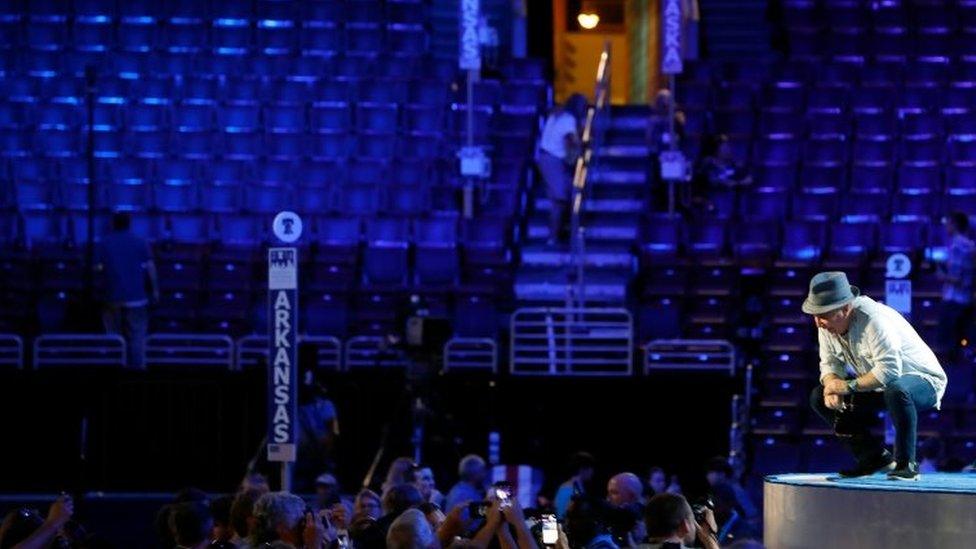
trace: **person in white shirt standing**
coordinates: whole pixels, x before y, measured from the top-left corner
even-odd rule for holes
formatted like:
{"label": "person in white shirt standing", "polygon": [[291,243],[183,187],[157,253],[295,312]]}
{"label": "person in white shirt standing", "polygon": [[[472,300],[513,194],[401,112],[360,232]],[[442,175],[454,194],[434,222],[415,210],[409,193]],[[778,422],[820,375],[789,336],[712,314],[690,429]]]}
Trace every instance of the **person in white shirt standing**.
{"label": "person in white shirt standing", "polygon": [[[915,480],[918,476],[916,457],[917,417],[919,412],[938,408],[947,385],[947,377],[933,352],[904,317],[892,308],[859,294],[858,288],[851,285],[843,272],[824,272],[814,276],[810,283],[808,296],[802,305],[803,312],[813,316],[818,331],[820,364],[820,385],[811,392],[810,405],[833,428],[854,454],[858,464],[853,469],[840,471],[842,477],[866,476],[881,470],[888,470],[888,478],[895,480]],[[895,459],[869,431],[879,409],[886,409],[895,429]],[[852,369],[856,377],[847,380],[847,367]]]}
{"label": "person in white shirt standing", "polygon": [[550,202],[548,243],[553,246],[558,240],[560,231],[570,198],[570,191],[572,184],[572,170],[580,151],[580,126],[586,113],[587,101],[583,95],[577,93],[570,96],[563,106],[554,108],[547,117],[541,133],[538,153],[536,163],[546,187],[546,194]]}

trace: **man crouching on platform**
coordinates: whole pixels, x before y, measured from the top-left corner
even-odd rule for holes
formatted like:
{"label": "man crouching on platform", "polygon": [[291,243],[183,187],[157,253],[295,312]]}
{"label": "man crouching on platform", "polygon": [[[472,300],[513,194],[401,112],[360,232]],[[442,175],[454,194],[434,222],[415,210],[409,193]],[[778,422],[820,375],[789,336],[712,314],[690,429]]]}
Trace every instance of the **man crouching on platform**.
{"label": "man crouching on platform", "polygon": [[[869,475],[886,469],[890,480],[915,480],[919,477],[916,456],[917,413],[938,407],[947,385],[947,377],[934,354],[907,320],[897,311],[866,296],[860,296],[858,288],[850,285],[844,272],[823,272],[811,278],[808,296],[802,305],[803,312],[812,315],[818,329],[821,385],[813,390],[810,401],[813,410],[827,422],[853,453],[857,461],[855,468],[839,472],[844,478]],[[880,409],[886,409],[895,429],[895,458],[870,431]],[[845,365],[852,366],[857,378],[847,379]]]}

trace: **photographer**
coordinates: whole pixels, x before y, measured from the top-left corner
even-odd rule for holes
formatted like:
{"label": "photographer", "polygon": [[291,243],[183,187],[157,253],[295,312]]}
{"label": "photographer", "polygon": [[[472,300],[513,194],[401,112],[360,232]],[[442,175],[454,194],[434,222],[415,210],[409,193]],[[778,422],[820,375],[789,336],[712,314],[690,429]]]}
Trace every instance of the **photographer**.
{"label": "photographer", "polygon": [[574,549],[578,548],[595,549],[617,549],[618,545],[614,541],[604,517],[605,513],[606,502],[589,500],[585,498],[574,498],[569,505],[565,518],[564,528],[569,548]]}
{"label": "photographer", "polygon": [[459,504],[483,499],[485,492],[485,480],[487,476],[486,464],[483,458],[472,453],[463,457],[460,461],[458,469],[459,480],[446,495],[445,508],[453,509]]}
{"label": "photographer", "polygon": [[210,545],[210,535],[213,529],[214,522],[208,505],[202,502],[187,502],[173,505],[168,520],[170,530],[178,546],[182,548],[195,549],[204,549]]}
{"label": "photographer", "polygon": [[488,507],[484,511],[484,521],[473,537],[468,540],[461,540],[464,534],[473,530],[478,524],[478,520],[471,512],[470,505],[460,504],[451,510],[438,530],[436,535],[441,547],[449,547],[461,541],[465,547],[486,548],[495,536],[504,518],[501,509],[501,502],[495,499],[489,502],[476,503],[471,505],[480,505],[487,503]]}
{"label": "photographer", "polygon": [[502,549],[538,549],[538,544],[527,524],[518,498],[511,498],[501,505],[501,512],[506,522],[497,531],[498,542]]}
{"label": "photographer", "polygon": [[571,499],[574,495],[581,495],[586,493],[595,471],[596,462],[594,457],[590,454],[585,452],[578,452],[571,457],[570,462],[571,477],[559,486],[554,497],[554,505],[557,517],[562,518],[565,514]]}
{"label": "photographer", "polygon": [[256,536],[258,544],[282,541],[303,549],[321,549],[333,541],[336,537],[335,531],[331,527],[327,530],[322,520],[307,509],[304,501],[297,496],[283,492],[274,492],[263,495],[255,504],[254,514],[257,519]]}
{"label": "photographer", "polygon": [[46,519],[42,519],[36,510],[23,508],[10,512],[5,518],[0,526],[0,549],[39,549],[51,547],[73,515],[74,507],[71,497],[63,494],[53,502],[50,508]]}
{"label": "photographer", "polygon": [[715,536],[717,530],[713,513],[709,508],[702,506],[697,516],[683,496],[675,494],[664,493],[653,496],[649,501],[644,516],[649,543],[638,546],[644,549],[680,549],[693,546],[697,540],[704,549],[718,549],[719,545]]}
{"label": "photographer", "polygon": [[735,538],[755,536],[760,530],[761,513],[752,501],[748,493],[735,478],[733,469],[725,458],[719,456],[709,460],[706,470],[706,478],[715,497],[716,503],[716,516],[718,523],[722,525],[720,532],[730,534]]}

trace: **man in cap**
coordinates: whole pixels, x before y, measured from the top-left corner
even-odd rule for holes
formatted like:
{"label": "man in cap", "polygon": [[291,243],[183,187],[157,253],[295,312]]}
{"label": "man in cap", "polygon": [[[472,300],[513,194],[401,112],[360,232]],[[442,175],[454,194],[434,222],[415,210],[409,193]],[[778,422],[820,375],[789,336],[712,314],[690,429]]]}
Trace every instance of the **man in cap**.
{"label": "man in cap", "polygon": [[[938,407],[947,385],[947,378],[935,355],[905,318],[895,310],[866,296],[860,296],[858,288],[851,285],[843,272],[824,272],[813,276],[802,311],[813,316],[818,331],[820,363],[820,385],[813,390],[810,401],[813,410],[836,430],[858,461],[854,468],[839,472],[844,478],[868,475],[880,470],[888,470],[888,479],[915,480],[918,476],[916,457],[917,416],[919,412]],[[886,409],[895,429],[895,453],[894,458],[869,431],[878,409]],[[856,376],[848,379],[846,368],[849,364]],[[846,399],[845,395],[857,395]]]}
{"label": "man in cap", "polygon": [[337,480],[331,473],[322,473],[315,480],[316,503],[317,509],[332,509],[334,505],[341,503]]}

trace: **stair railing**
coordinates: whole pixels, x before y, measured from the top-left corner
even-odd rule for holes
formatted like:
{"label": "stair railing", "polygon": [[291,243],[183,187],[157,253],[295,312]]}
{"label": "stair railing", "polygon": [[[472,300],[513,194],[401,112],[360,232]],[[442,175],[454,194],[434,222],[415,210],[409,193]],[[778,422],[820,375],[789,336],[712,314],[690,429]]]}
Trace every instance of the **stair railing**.
{"label": "stair railing", "polygon": [[571,272],[569,276],[574,279],[567,287],[566,308],[582,309],[585,305],[585,231],[582,220],[585,209],[588,184],[588,174],[595,161],[594,149],[602,144],[605,131],[609,124],[610,108],[611,42],[606,42],[599,60],[592,104],[588,106],[582,130],[580,154],[575,164],[571,205],[570,248]]}

